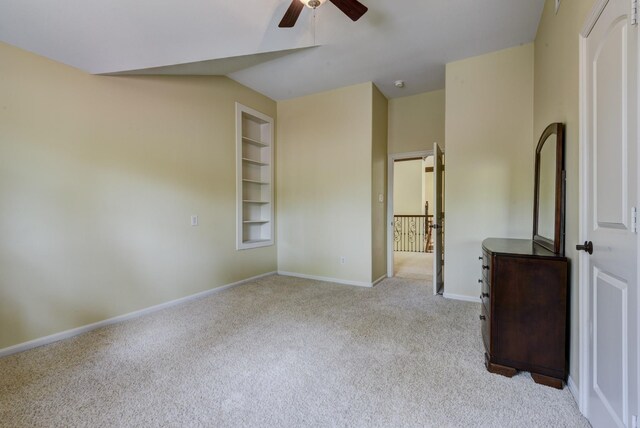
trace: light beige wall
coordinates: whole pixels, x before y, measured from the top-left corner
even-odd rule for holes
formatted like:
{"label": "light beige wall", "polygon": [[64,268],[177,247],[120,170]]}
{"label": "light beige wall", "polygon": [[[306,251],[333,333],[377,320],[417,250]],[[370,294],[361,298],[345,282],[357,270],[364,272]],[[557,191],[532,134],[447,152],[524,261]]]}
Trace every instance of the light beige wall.
{"label": "light beige wall", "polygon": [[[371,283],[372,263],[372,203],[372,83],[367,83],[284,101],[278,103],[278,156],[277,161],[278,188],[278,267],[280,271],[367,283]],[[347,259],[345,264],[340,263],[341,255]]]}
{"label": "light beige wall", "polygon": [[[422,205],[424,208],[425,202],[429,202],[429,214],[433,214],[434,200],[433,194],[434,186],[433,180],[434,178],[434,172],[425,172],[423,178],[424,176],[423,195],[423,201]],[[423,168],[431,167],[435,166],[433,160],[434,160],[433,156],[428,156],[423,163]]]}
{"label": "light beige wall", "polygon": [[[235,248],[235,100],[275,117],[277,103],[224,77],[95,77],[69,67],[0,43],[0,268],[0,349],[5,347],[105,319],[271,271],[276,270],[276,247],[237,252]],[[199,214],[200,226],[190,227],[191,214]]]}
{"label": "light beige wall", "polygon": [[447,144],[445,178],[446,211],[445,216],[445,293],[476,298],[478,293],[477,279],[480,273],[478,257],[481,253],[481,241],[487,237],[530,238],[532,231],[533,157],[533,45],[529,44],[448,64],[446,70],[446,136]]}
{"label": "light beige wall", "polygon": [[393,185],[394,211],[394,215],[422,215],[424,210],[423,205],[423,164],[422,160],[413,160],[409,161],[399,161],[394,163],[394,181]]}
{"label": "light beige wall", "polygon": [[567,175],[566,186],[566,256],[572,260],[571,291],[570,376],[579,385],[578,331],[579,323],[578,303],[579,295],[577,262],[578,256],[575,250],[575,245],[578,241],[579,202],[578,171],[579,159],[578,155],[579,113],[579,53],[578,36],[589,12],[595,4],[595,0],[563,0],[557,16],[554,12],[554,0],[547,0],[537,34],[535,44],[534,138],[535,142],[548,124],[555,122],[562,122],[566,123],[565,144],[565,166]]}
{"label": "light beige wall", "polygon": [[390,154],[429,150],[433,150],[433,143],[438,141],[443,149],[445,145],[445,89],[409,96],[389,100],[389,135],[388,150]]}
{"label": "light beige wall", "polygon": [[[388,101],[375,85],[372,85],[372,190],[371,200],[372,209],[372,282],[386,275],[387,269],[387,251],[386,247],[387,237],[386,231],[387,169],[388,114]],[[382,194],[382,203],[378,198]]]}

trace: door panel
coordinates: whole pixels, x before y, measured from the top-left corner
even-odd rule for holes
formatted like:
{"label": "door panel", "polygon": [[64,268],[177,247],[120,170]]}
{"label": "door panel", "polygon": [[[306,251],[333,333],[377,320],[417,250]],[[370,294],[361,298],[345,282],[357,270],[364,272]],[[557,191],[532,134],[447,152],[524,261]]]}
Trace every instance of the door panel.
{"label": "door panel", "polygon": [[624,426],[622,421],[627,420],[629,404],[628,399],[628,346],[627,333],[628,329],[627,310],[628,304],[626,283],[602,272],[594,267],[593,281],[595,285],[593,298],[594,328],[594,359],[593,370],[594,390],[610,417],[620,426]]}
{"label": "door panel", "polygon": [[621,17],[610,27],[597,47],[593,65],[593,80],[595,100],[594,107],[594,168],[597,186],[595,200],[597,225],[603,227],[627,227],[627,214],[626,195],[628,187],[626,161],[628,157],[625,131],[626,127],[627,103],[625,77],[628,61],[625,47],[627,43],[628,23],[627,18]]}

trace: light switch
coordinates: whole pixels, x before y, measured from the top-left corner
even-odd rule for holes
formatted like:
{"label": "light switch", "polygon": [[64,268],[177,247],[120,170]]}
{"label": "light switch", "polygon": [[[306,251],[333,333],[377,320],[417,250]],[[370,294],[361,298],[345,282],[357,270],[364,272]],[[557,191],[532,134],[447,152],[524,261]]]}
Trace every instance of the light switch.
{"label": "light switch", "polygon": [[191,226],[198,226],[198,216],[196,215],[192,215],[191,218]]}

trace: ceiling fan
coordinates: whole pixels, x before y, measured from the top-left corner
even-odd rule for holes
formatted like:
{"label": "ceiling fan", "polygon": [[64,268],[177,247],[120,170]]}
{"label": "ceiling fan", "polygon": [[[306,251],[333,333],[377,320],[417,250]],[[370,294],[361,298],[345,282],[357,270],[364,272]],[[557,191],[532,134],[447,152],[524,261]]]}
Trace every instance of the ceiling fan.
{"label": "ceiling fan", "polygon": [[[291,4],[287,10],[279,25],[282,28],[290,28],[294,26],[304,6],[315,9],[323,4],[327,0],[292,0]],[[329,0],[352,20],[356,21],[369,10],[368,8],[358,1],[356,0]]]}

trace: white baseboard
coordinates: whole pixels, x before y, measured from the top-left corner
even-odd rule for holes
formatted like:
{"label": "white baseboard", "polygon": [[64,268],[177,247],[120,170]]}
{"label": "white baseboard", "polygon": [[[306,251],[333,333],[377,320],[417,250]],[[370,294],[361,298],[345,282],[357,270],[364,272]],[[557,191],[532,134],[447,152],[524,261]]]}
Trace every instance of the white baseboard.
{"label": "white baseboard", "polygon": [[373,287],[374,283],[346,280],[319,276],[303,274],[284,271],[278,271],[277,274],[284,276],[296,277],[306,279],[317,280],[319,281],[335,283],[345,285],[364,287],[369,288]]}
{"label": "white baseboard", "polygon": [[567,385],[575,401],[578,405],[579,408],[580,406],[579,391],[578,387],[573,380],[571,376],[568,376],[567,383]]}
{"label": "white baseboard", "polygon": [[376,280],[370,285],[373,287],[374,287],[388,277],[387,276],[386,274]]}
{"label": "white baseboard", "polygon": [[129,313],[58,333],[8,347],[0,350],[0,358],[13,354],[21,352],[69,338],[103,327],[132,319],[164,309],[208,296],[257,279],[276,274],[276,272],[270,272],[229,284],[170,301]]}
{"label": "white baseboard", "polygon": [[479,297],[472,297],[463,295],[459,295],[447,293],[445,292],[442,296],[448,299],[464,301],[476,303],[480,303],[481,301]]}

